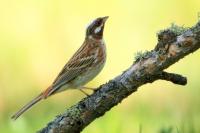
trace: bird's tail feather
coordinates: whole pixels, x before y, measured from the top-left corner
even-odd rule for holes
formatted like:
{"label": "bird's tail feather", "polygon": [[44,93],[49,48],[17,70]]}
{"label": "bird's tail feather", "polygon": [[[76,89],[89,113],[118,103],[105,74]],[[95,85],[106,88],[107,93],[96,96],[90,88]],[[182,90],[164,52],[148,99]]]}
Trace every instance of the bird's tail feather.
{"label": "bird's tail feather", "polygon": [[20,116],[26,111],[30,108],[41,100],[43,99],[43,93],[42,93],[28,103],[24,106],[16,113],[10,118],[13,119],[15,120]]}

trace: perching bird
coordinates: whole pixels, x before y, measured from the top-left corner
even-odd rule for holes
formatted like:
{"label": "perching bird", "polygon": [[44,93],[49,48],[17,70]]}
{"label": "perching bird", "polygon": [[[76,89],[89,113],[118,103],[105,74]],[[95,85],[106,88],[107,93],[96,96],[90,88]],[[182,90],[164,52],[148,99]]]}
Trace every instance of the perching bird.
{"label": "perching bird", "polygon": [[35,98],[27,104],[21,108],[18,112],[11,117],[11,118],[15,120],[26,111],[31,107],[38,102],[43,99],[45,99],[52,95],[57,93],[71,88],[78,89],[84,92],[82,89],[84,89],[84,85],[94,78],[100,72],[104,66],[106,59],[106,50],[105,43],[103,39],[103,35],[104,27],[105,23],[108,18],[108,16],[104,17],[101,17],[96,19],[87,27],[85,40],[84,41],[82,45],[66,64],[52,84],[45,90]]}

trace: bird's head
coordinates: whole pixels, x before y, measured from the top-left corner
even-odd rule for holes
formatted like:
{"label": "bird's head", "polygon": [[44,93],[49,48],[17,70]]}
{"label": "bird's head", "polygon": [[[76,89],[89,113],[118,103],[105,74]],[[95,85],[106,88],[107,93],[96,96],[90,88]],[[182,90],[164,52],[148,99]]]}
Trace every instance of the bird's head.
{"label": "bird's head", "polygon": [[87,26],[86,34],[86,38],[90,38],[91,37],[95,39],[102,39],[103,37],[103,32],[105,23],[108,18],[108,16],[104,16],[106,17],[101,17],[97,18],[94,20],[93,20],[91,24],[89,24],[88,28]]}

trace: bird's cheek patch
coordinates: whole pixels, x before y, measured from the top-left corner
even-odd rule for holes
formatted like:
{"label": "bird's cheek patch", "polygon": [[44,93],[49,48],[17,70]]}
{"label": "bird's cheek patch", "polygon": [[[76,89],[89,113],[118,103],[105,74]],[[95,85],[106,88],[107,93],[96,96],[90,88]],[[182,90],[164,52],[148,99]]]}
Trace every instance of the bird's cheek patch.
{"label": "bird's cheek patch", "polygon": [[96,34],[100,32],[103,26],[104,25],[101,25],[95,29],[94,32]]}

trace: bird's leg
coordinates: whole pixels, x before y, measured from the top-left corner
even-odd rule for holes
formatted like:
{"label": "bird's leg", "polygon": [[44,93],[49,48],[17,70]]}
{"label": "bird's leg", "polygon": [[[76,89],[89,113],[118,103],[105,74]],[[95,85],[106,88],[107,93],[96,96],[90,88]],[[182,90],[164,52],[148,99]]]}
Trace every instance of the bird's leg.
{"label": "bird's leg", "polygon": [[84,94],[87,96],[89,96],[89,94],[87,94],[84,90],[83,92],[82,88],[78,89]]}
{"label": "bird's leg", "polygon": [[95,91],[95,88],[87,87],[83,86],[80,88],[85,89]]}
{"label": "bird's leg", "polygon": [[89,94],[82,90],[85,89],[95,91],[95,89],[93,88],[81,86],[80,88],[79,86],[79,90],[86,95],[89,96]]}

